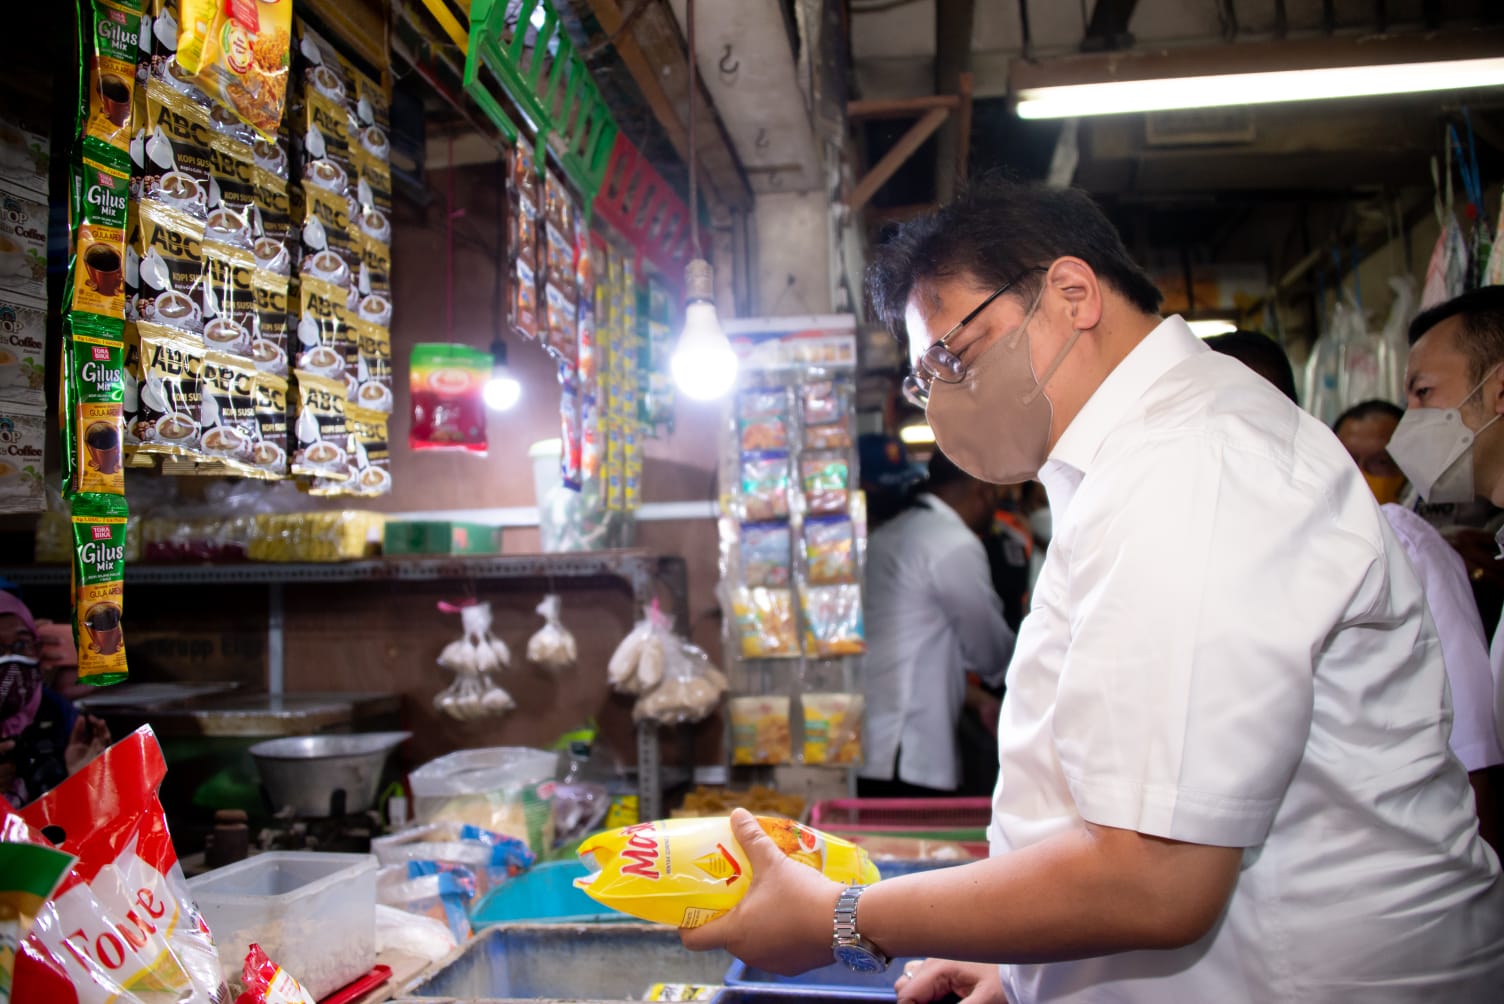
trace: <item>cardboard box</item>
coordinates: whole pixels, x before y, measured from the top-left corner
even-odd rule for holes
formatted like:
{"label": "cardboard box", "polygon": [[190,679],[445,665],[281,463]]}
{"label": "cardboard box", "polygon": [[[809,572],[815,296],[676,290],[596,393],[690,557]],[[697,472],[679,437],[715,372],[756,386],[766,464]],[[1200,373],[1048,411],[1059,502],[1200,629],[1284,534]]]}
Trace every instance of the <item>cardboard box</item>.
{"label": "cardboard box", "polygon": [[385,528],[384,551],[386,555],[439,555],[494,554],[501,552],[500,528],[483,524],[455,521],[388,521]]}

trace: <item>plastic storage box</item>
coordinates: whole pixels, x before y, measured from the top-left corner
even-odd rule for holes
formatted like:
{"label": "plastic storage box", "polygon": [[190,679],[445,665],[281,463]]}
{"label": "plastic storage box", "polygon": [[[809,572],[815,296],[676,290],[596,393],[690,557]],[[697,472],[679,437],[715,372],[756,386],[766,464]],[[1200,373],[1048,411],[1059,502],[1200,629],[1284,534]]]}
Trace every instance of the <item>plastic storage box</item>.
{"label": "plastic storage box", "polygon": [[258,943],[269,957],[295,976],[314,998],[323,998],[366,973],[375,964],[376,859],[369,855],[270,851],[190,879],[188,886],[214,937],[226,979],[238,988],[249,944]]}
{"label": "plastic storage box", "polygon": [[887,970],[865,973],[852,971],[842,964],[836,963],[794,976],[787,977],[750,967],[740,960],[735,960],[727,972],[724,981],[727,988],[740,988],[776,992],[783,1000],[814,999],[829,996],[870,1000],[894,1000],[893,984],[905,965],[917,960],[911,957],[892,960]]}
{"label": "plastic storage box", "polygon": [[839,835],[855,833],[961,842],[981,858],[987,855],[987,828],[991,820],[991,800],[985,797],[909,799],[869,799],[855,798],[835,799],[818,802],[812,807],[809,821],[812,826]]}

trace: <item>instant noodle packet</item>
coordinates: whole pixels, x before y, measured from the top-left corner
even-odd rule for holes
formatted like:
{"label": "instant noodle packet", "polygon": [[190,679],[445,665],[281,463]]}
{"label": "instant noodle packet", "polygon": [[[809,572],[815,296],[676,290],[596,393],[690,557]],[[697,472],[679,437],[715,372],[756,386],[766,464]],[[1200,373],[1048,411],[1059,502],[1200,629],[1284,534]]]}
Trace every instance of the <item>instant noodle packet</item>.
{"label": "instant noodle packet", "polygon": [[[731,911],[747,892],[752,880],[752,866],[734,837],[728,816],[646,822],[595,835],[580,845],[579,856],[594,874],[575,880],[575,886],[603,905],[642,919],[683,928],[699,927]],[[784,818],[757,816],[758,824],[787,856],[842,884],[869,884],[879,880],[880,874],[863,849],[841,839]]]}
{"label": "instant noodle packet", "polygon": [[[292,4],[288,0],[240,0],[212,4],[213,18],[204,37],[200,57],[193,69],[199,86],[267,140],[275,137],[283,112],[290,66]],[[181,45],[180,58],[187,54]]]}

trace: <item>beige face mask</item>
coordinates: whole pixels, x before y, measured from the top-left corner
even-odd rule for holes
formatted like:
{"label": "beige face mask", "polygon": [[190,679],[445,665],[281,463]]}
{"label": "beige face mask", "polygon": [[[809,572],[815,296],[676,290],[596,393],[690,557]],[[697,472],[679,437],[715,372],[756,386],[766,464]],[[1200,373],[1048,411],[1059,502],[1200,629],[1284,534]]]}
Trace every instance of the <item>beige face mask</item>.
{"label": "beige face mask", "polygon": [[1042,290],[1019,326],[995,342],[969,368],[958,384],[933,380],[925,413],[940,450],[963,470],[981,480],[998,484],[1015,484],[1034,479],[1046,459],[1053,407],[1042,391],[1082,333],[1075,329],[1041,377],[1034,375],[1028,344],[1028,328],[1043,298]]}

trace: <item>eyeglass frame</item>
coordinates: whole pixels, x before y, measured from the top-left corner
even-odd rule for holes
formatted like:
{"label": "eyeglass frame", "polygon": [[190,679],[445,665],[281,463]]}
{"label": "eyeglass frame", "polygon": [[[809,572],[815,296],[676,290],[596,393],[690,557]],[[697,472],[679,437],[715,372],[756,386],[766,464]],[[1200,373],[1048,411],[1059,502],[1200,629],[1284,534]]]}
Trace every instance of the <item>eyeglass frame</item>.
{"label": "eyeglass frame", "polygon": [[[1036,266],[1027,269],[1020,275],[997,288],[942,336],[925,348],[911,368],[911,372],[905,376],[902,387],[903,394],[910,403],[922,408],[926,408],[931,384],[937,378],[944,383],[959,383],[966,375],[961,359],[949,350],[948,342],[982,313],[997,299],[1032,273],[1049,271],[1043,267]],[[932,353],[942,353],[954,362],[954,367],[947,365],[943,368],[955,373],[954,379],[947,379],[941,375],[939,367],[930,364],[927,360]],[[926,378],[920,378],[921,366],[929,372]]]}
{"label": "eyeglass frame", "polygon": [[17,638],[8,645],[0,642],[0,657],[11,656],[18,656],[26,658],[36,658],[40,656],[41,650],[41,641],[34,634]]}

